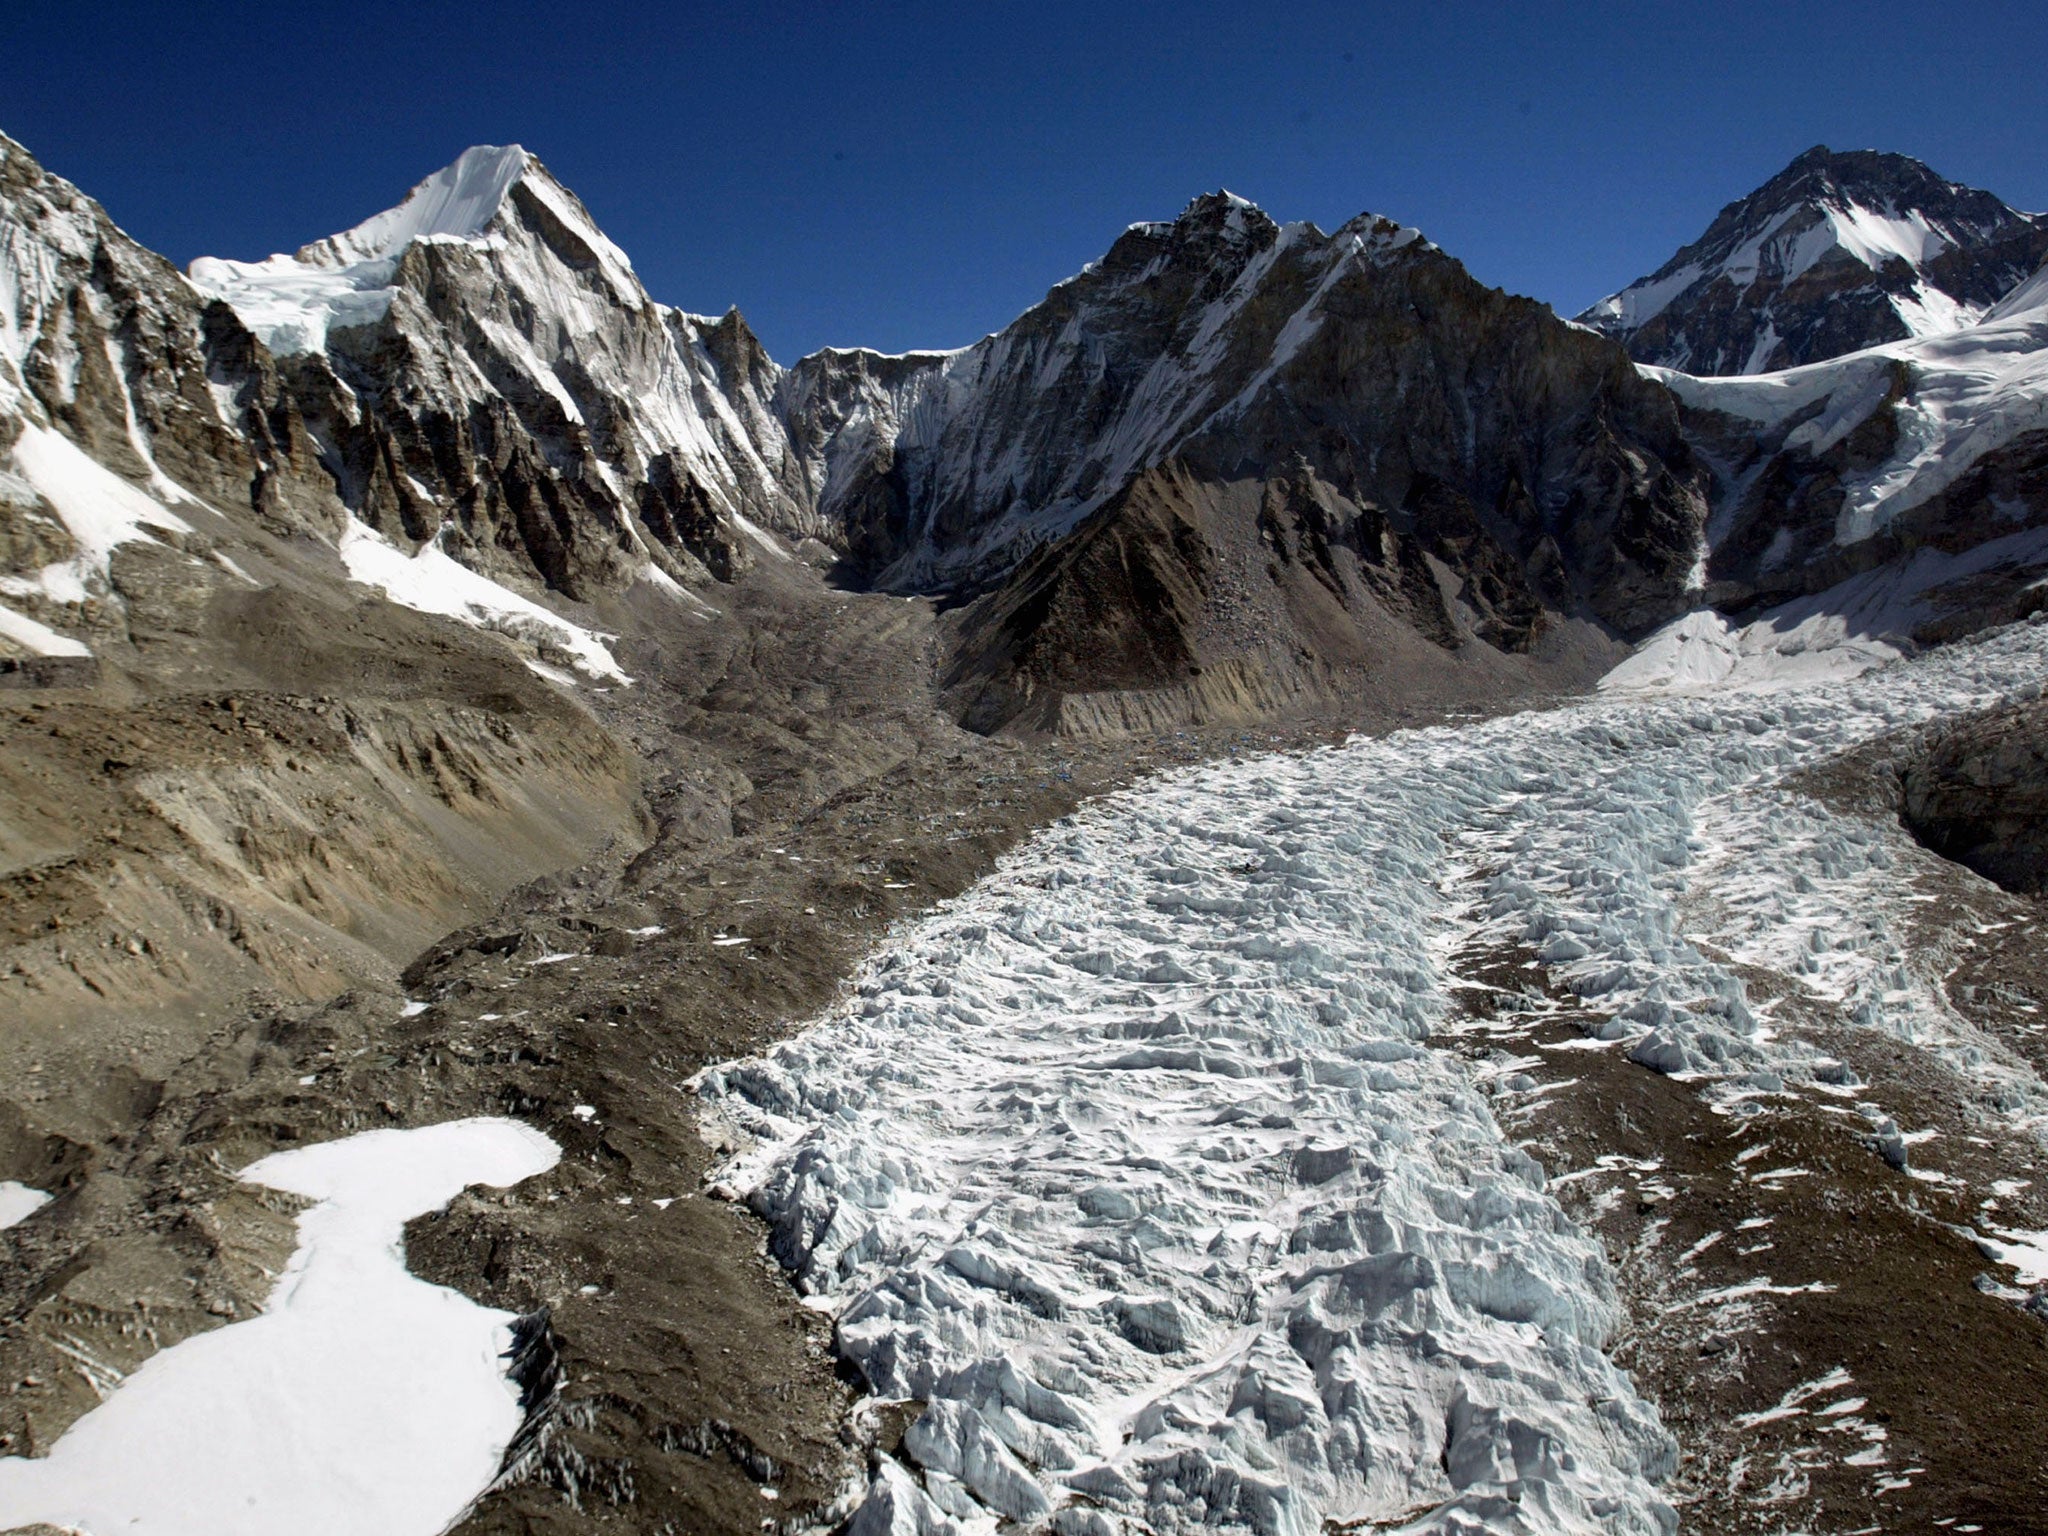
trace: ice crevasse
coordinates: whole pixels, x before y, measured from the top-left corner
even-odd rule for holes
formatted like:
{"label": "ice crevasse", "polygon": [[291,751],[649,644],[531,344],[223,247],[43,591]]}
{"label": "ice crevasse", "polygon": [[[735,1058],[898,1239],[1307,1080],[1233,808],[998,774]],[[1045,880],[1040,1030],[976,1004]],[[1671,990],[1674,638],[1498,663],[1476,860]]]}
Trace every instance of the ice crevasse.
{"label": "ice crevasse", "polygon": [[[861,1498],[857,1532],[935,1532],[1006,1516],[1088,1536],[1215,1529],[1307,1536],[1331,1522],[1396,1522],[1404,1532],[1671,1532],[1676,1517],[1660,1490],[1676,1453],[1654,1410],[1604,1352],[1620,1310],[1604,1255],[1561,1211],[1535,1162],[1505,1139],[1463,1059],[1428,1042],[1450,1019],[1445,987],[1466,945],[1524,945],[1584,997],[1601,1033],[1658,1070],[1696,1073],[1729,1101],[1842,1067],[1759,1017],[1738,978],[1688,940],[1694,876],[1710,868],[1729,891],[1733,948],[1772,951],[1863,1024],[1922,1039],[1942,1021],[1883,919],[1885,838],[1777,788],[1785,772],[1870,734],[2036,687],[2048,664],[2048,628],[2017,627],[1980,642],[1808,689],[1619,699],[1172,773],[1090,807],[1031,843],[965,896],[905,931],[866,968],[849,1002],[765,1056],[707,1070],[698,1091],[743,1145],[721,1178],[772,1223],[771,1245],[876,1396],[928,1404]],[[2048,1100],[2028,1072],[1992,1062],[2015,1118],[2039,1120]]]}

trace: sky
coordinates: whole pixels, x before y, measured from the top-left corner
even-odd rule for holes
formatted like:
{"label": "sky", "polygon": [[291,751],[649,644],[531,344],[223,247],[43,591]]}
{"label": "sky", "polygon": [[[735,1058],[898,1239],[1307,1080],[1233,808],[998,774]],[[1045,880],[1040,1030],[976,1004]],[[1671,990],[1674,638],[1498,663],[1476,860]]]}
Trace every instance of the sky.
{"label": "sky", "polygon": [[1546,300],[1567,315],[1660,265],[1714,216],[1812,145],[1899,150],[2027,210],[2048,210],[2048,5],[2020,4],[1560,4],[1010,3],[901,4],[409,3],[123,4],[15,6],[0,33],[0,128],[98,199],[130,234],[182,264],[201,254],[256,259],[358,223],[473,143],[522,143],[579,195],[660,301],[706,313],[737,305],[780,361],[826,346],[957,347],[1003,325],[1142,219],[1170,218],[1195,195],[1224,186],[1285,219],[1333,226],[1367,209],[1419,227],[1484,281]]}

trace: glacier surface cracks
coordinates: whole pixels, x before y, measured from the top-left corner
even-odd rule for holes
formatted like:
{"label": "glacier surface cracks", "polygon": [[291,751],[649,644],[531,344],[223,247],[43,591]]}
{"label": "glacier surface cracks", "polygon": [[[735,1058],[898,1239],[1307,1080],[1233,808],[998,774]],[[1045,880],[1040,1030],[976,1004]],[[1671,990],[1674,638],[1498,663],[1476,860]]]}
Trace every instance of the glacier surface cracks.
{"label": "glacier surface cracks", "polygon": [[1096,804],[1042,835],[966,895],[899,933],[841,1007],[762,1057],[709,1069],[697,1084],[708,1112],[742,1134],[721,1181],[771,1223],[771,1247],[876,1397],[927,1404],[861,1496],[856,1531],[906,1533],[1043,1521],[1065,1534],[1230,1529],[1307,1536],[1331,1523],[1418,1531],[1670,1532],[1674,1441],[1604,1348],[1622,1320],[1609,1264],[1494,1119],[1474,1065],[1428,1041],[1453,1026],[1451,956],[1505,942],[1526,945],[1598,1015],[1597,1030],[1648,1067],[1690,1074],[1732,1113],[1791,1079],[1854,1087],[1853,1075],[1750,1000],[1733,966],[1769,964],[1869,1026],[1933,1046],[1995,1086],[2015,1124],[2042,1133],[2048,1093],[2026,1065],[1968,1036],[1903,950],[1887,908],[1888,835],[1780,786],[1790,770],[1885,731],[2035,689],[2048,671],[2048,627],[2016,626],[1969,644],[1813,688],[1618,699],[1178,771]]}

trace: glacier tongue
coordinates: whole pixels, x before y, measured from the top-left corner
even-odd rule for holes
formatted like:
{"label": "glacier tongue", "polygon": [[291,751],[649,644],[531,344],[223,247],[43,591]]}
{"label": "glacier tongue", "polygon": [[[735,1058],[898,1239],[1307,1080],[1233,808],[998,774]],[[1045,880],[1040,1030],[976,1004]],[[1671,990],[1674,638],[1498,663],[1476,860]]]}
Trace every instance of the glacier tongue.
{"label": "glacier tongue", "polygon": [[1435,1507],[1430,1529],[1669,1530],[1672,1515],[1651,1484],[1672,1466],[1672,1442],[1601,1349],[1619,1316],[1600,1252],[1564,1218],[1530,1158],[1506,1144],[1459,1062],[1422,1044],[1446,1011],[1440,963],[1451,833],[1519,794],[1520,764],[1443,773],[1458,734],[1429,731],[1295,759],[1234,764],[1174,776],[1077,817],[915,933],[868,972],[858,1003],[767,1057],[707,1074],[701,1090],[762,1143],[727,1175],[774,1224],[774,1252],[838,1318],[840,1347],[881,1396],[934,1402],[907,1442],[947,1510],[978,1504],[1020,1519],[1058,1505],[1072,1529],[1107,1529],[1093,1509],[1161,1528],[1216,1526],[1308,1535],[1327,1519],[1386,1519]]}
{"label": "glacier tongue", "polygon": [[[1505,1139],[1461,1059],[1426,1043],[1447,1018],[1450,959],[1468,942],[1529,944],[1642,1062],[1704,1075],[1724,1101],[1840,1067],[1759,1021],[1737,976],[1686,938],[1703,861],[1731,895],[1717,937],[1855,1007],[1860,1022],[1911,1034],[1937,1012],[1882,921],[1886,837],[1773,787],[1790,770],[1876,732],[2039,685],[2048,628],[2019,627],[1867,676],[1781,692],[1618,700],[1178,772],[1096,805],[1049,832],[875,959],[848,1004],[764,1057],[708,1070],[698,1090],[748,1144],[721,1176],[772,1223],[772,1249],[813,1303],[837,1315],[839,1347],[879,1396],[930,1403],[904,1443],[922,1482],[885,1468],[859,1523],[888,1530],[1048,1515],[1063,1532],[1229,1528],[1307,1535],[1325,1522],[1406,1519],[1410,1531],[1671,1531],[1675,1516],[1657,1489],[1675,1455],[1654,1411],[1602,1351],[1620,1316],[1605,1258],[1545,1191],[1543,1172]],[[1862,934],[1821,943],[1844,910],[1863,913]],[[2030,1078],[2007,1101],[2041,1102]]]}

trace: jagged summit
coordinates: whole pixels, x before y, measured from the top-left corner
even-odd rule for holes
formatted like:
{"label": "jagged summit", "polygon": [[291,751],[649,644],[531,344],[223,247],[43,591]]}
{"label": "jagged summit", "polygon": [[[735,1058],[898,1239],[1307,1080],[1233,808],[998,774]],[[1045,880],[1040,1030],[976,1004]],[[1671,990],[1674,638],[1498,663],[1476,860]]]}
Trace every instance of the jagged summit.
{"label": "jagged summit", "polygon": [[1176,223],[1201,222],[1220,219],[1244,221],[1253,217],[1271,222],[1270,217],[1253,202],[1225,189],[1220,188],[1215,191],[1201,194],[1190,200],[1176,219]]}
{"label": "jagged summit", "polygon": [[1972,323],[2048,257],[2048,218],[2016,211],[1991,193],[1949,181],[1910,156],[1868,150],[1834,151],[1821,144],[1806,151],[1754,192],[1724,207],[1702,236],[1653,273],[1587,309],[1578,320],[1622,341],[1637,360],[1701,374],[1754,373],[1816,361],[1884,342],[1951,331]]}
{"label": "jagged summit", "polygon": [[1271,240],[1282,226],[1253,202],[1222,188],[1193,197],[1172,220],[1141,220],[1128,226],[1124,235],[1184,242],[1205,242],[1221,239],[1233,244],[1263,245]]}
{"label": "jagged summit", "polygon": [[389,312],[399,259],[412,247],[439,242],[478,243],[497,237],[547,245],[571,268],[595,271],[621,303],[637,307],[648,302],[624,253],[603,235],[579,200],[522,146],[475,146],[413,187],[402,202],[342,232],[255,263],[204,257],[192,262],[187,276],[204,295],[225,300],[277,356],[323,350],[330,330],[376,323]]}
{"label": "jagged summit", "polygon": [[466,149],[456,160],[418,183],[401,204],[378,214],[348,230],[299,249],[295,259],[311,264],[338,265],[394,256],[415,239],[438,237],[473,239],[485,234],[512,188],[529,170],[545,170],[522,146],[479,146]]}

